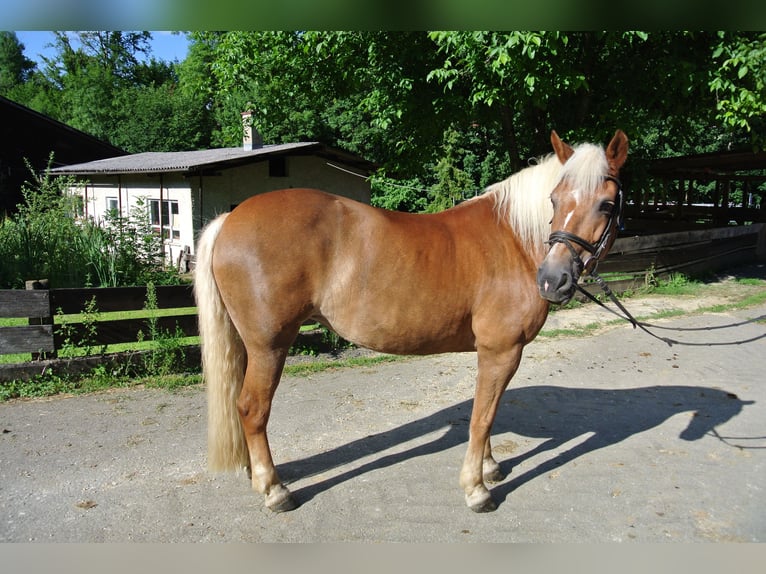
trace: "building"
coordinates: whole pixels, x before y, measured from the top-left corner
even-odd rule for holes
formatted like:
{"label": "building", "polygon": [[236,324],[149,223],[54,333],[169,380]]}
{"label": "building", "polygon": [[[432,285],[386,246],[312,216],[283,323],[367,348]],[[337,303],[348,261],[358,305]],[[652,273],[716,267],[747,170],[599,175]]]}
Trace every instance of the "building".
{"label": "building", "polygon": [[52,174],[76,176],[80,183],[72,192],[82,197],[82,215],[102,221],[109,212],[126,217],[137,204],[148,205],[151,226],[165,238],[166,256],[176,262],[183,253],[193,253],[195,240],[203,226],[218,214],[229,211],[250,196],[274,190],[295,187],[311,187],[370,203],[370,184],[367,178],[375,165],[356,155],[315,142],[303,142],[268,145],[253,143],[252,133],[246,129],[242,147],[179,152],[148,152],[60,167],[52,170]]}
{"label": "building", "polygon": [[0,95],[0,188],[0,218],[5,214],[15,213],[17,205],[23,201],[21,190],[23,183],[31,179],[31,174],[27,164],[37,173],[44,172],[53,152],[53,167],[125,155],[127,152],[6,98]]}

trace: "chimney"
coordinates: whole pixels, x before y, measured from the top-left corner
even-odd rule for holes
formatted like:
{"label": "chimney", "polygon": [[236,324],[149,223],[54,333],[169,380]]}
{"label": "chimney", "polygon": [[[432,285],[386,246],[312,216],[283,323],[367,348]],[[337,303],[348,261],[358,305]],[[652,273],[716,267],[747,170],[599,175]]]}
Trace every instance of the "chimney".
{"label": "chimney", "polygon": [[241,112],[243,127],[243,149],[247,151],[252,151],[255,145],[256,146],[262,145],[262,139],[259,133],[254,129],[253,124],[252,111]]}

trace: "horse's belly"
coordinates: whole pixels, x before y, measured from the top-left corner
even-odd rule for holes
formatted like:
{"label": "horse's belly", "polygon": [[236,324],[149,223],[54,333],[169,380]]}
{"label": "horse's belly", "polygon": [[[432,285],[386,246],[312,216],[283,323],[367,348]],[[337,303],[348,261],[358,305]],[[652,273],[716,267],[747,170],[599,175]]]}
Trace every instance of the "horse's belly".
{"label": "horse's belly", "polygon": [[379,308],[376,312],[355,311],[352,304],[341,312],[318,318],[343,338],[357,345],[380,352],[395,354],[429,354],[451,352],[471,351],[475,349],[475,339],[471,328],[470,319],[457,316],[446,316],[435,310],[405,310],[398,312],[396,310]]}

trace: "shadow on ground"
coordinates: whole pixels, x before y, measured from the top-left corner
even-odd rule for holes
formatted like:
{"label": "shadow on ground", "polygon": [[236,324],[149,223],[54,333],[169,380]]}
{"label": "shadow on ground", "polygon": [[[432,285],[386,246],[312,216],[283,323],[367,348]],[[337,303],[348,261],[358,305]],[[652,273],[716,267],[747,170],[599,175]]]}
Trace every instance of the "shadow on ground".
{"label": "shadow on ground", "polygon": [[[725,442],[715,429],[741,412],[743,407],[753,403],[721,390],[698,386],[655,386],[616,390],[601,390],[542,385],[508,390],[503,396],[500,411],[493,427],[493,434],[508,433],[545,440],[530,451],[505,459],[496,456],[504,473],[508,473],[522,462],[544,452],[557,449],[577,437],[590,436],[572,448],[564,451],[521,474],[494,486],[492,493],[497,503],[501,503],[516,488],[588,453],[617,444],[632,436],[657,426],[677,414],[687,412],[693,413],[688,426],[680,434],[681,440],[694,441],[709,435]],[[279,473],[287,483],[311,475],[315,475],[352,463],[370,455],[388,450],[433,433],[443,432],[437,439],[400,452],[385,454],[338,475],[293,491],[296,501],[303,504],[318,494],[354,477],[416,457],[432,454],[466,443],[472,401],[468,400],[439,411],[431,415],[386,431],[359,439],[320,454],[279,465]],[[726,442],[734,448],[748,448]]]}

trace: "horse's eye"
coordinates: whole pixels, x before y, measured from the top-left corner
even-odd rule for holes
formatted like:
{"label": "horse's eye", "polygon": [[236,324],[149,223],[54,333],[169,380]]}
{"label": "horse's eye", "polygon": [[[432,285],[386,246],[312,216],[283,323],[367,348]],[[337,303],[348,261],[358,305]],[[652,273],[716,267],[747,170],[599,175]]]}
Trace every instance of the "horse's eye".
{"label": "horse's eye", "polygon": [[615,205],[615,203],[611,201],[603,201],[600,206],[600,210],[601,212],[609,215],[613,212]]}

